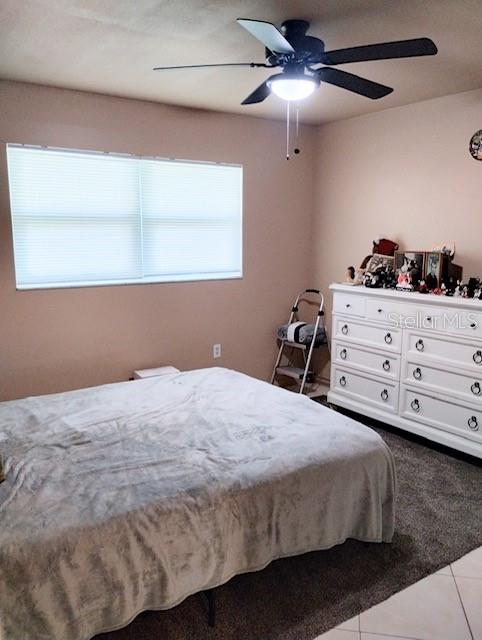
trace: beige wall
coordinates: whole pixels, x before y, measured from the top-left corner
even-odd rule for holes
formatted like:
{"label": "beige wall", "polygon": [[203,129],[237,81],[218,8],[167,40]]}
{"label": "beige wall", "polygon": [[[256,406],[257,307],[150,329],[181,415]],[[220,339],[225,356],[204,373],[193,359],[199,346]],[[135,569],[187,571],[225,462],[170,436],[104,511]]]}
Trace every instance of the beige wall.
{"label": "beige wall", "polygon": [[471,158],[468,151],[469,140],[475,131],[482,128],[482,89],[432,100],[321,126],[318,132],[317,169],[314,223],[314,279],[325,287],[331,282],[344,280],[347,265],[359,266],[364,256],[370,253],[373,240],[379,233],[399,242],[401,248],[430,250],[435,243],[455,241],[457,251],[456,262],[464,267],[464,276],[482,275],[482,163]]}
{"label": "beige wall", "polygon": [[[343,279],[347,265],[358,265],[371,248],[372,238],[381,233],[398,240],[403,249],[429,249],[434,242],[456,241],[458,262],[464,266],[466,275],[482,274],[482,163],[472,160],[467,151],[470,136],[482,126],[482,90],[450,96],[314,128],[302,128],[302,154],[287,162],[284,158],[284,124],[271,121],[171,107],[150,103],[12,83],[0,83],[0,366],[0,400],[126,379],[134,368],[171,363],[183,369],[221,364],[266,379],[275,355],[273,335],[278,324],[285,319],[296,290]],[[4,143],[8,141],[238,163],[244,165],[244,279],[236,281],[143,285],[45,291],[15,292]],[[210,352],[214,342],[221,342],[224,356],[214,362]]]}
{"label": "beige wall", "polygon": [[[275,354],[274,330],[286,317],[297,289],[314,285],[309,277],[310,263],[314,130],[306,126],[302,132],[302,154],[287,162],[284,156],[284,125],[279,122],[171,107],[151,103],[5,82],[0,84],[0,317],[0,400],[126,379],[135,368],[171,363],[182,369],[219,365],[235,368],[255,376],[268,377]],[[244,276],[243,280],[17,292],[15,288],[4,142],[27,143],[237,163],[244,165]],[[222,343],[222,359],[212,360],[212,343]]]}

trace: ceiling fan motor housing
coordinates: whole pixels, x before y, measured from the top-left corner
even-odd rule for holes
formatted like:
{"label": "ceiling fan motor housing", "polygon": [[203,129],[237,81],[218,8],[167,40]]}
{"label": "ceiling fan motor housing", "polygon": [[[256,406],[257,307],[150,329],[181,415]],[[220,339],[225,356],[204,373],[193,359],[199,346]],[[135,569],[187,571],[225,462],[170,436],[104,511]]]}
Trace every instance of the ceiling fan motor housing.
{"label": "ceiling fan motor housing", "polygon": [[290,37],[301,37],[305,36],[307,32],[310,25],[308,21],[300,19],[290,19],[283,22],[281,26],[281,31],[286,39],[290,40]]}
{"label": "ceiling fan motor housing", "polygon": [[268,64],[273,65],[297,64],[302,65],[319,63],[324,51],[324,44],[322,40],[311,36],[307,36],[306,33],[310,25],[309,21],[292,19],[283,22],[281,28],[281,32],[286,39],[296,51],[289,54],[272,52],[266,48],[266,60]]}

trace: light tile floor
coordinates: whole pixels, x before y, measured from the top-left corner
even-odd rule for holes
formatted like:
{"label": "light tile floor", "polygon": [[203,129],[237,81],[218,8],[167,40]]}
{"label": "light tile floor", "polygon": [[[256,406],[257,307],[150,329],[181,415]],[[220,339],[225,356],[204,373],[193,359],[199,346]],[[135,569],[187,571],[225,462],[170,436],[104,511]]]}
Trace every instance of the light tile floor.
{"label": "light tile floor", "polygon": [[482,640],[482,546],[459,560],[432,575],[425,578],[377,605],[322,635],[314,640]]}

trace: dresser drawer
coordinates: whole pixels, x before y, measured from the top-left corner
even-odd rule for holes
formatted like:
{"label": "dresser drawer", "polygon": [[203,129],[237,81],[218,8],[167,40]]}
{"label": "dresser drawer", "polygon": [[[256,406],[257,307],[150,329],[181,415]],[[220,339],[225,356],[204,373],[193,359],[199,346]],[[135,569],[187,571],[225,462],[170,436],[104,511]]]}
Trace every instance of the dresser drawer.
{"label": "dresser drawer", "polygon": [[415,360],[408,360],[405,365],[404,379],[407,384],[416,385],[437,392],[448,394],[451,396],[458,396],[462,399],[480,405],[482,410],[482,370],[480,376],[472,375],[466,375],[449,370],[439,368],[425,364]]}
{"label": "dresser drawer", "polygon": [[415,305],[406,304],[401,302],[393,301],[385,299],[368,299],[366,302],[366,318],[372,320],[390,323],[393,326],[399,326],[400,322],[408,315],[413,315]]}
{"label": "dresser drawer", "polygon": [[334,365],[332,369],[332,379],[331,388],[336,392],[347,396],[359,402],[371,405],[387,412],[396,413],[398,409],[398,399],[399,385],[389,380],[383,381],[373,379],[361,373],[355,373]]}
{"label": "dresser drawer", "polygon": [[439,308],[432,306],[421,306],[417,308],[417,322],[416,327],[423,330],[436,331],[442,334],[451,334],[482,342],[482,309],[480,312],[449,308]]}
{"label": "dresser drawer", "polygon": [[444,430],[478,442],[482,442],[482,410],[471,408],[455,402],[432,397],[423,393],[404,388],[401,415],[408,419],[418,421],[438,429]]}
{"label": "dresser drawer", "polygon": [[346,315],[352,315],[361,317],[365,317],[365,305],[366,301],[364,296],[355,294],[335,293],[333,308],[334,312]]}
{"label": "dresser drawer", "polygon": [[401,353],[401,332],[397,329],[393,329],[390,327],[377,326],[363,323],[347,318],[335,316],[334,323],[334,335],[336,339],[345,342],[353,342],[360,345],[371,346],[375,348],[386,350],[396,353]]}
{"label": "dresser drawer", "polygon": [[407,335],[406,349],[407,359],[413,359],[415,355],[418,361],[421,358],[426,358],[435,359],[445,363],[447,367],[459,366],[470,369],[476,372],[482,373],[482,342],[465,343],[459,342],[442,335],[436,335],[420,334],[417,332],[409,332]]}
{"label": "dresser drawer", "polygon": [[356,368],[376,375],[394,379],[398,381],[400,370],[400,356],[393,354],[383,354],[358,347],[348,343],[343,343],[335,342],[332,351],[332,356],[337,364]]}

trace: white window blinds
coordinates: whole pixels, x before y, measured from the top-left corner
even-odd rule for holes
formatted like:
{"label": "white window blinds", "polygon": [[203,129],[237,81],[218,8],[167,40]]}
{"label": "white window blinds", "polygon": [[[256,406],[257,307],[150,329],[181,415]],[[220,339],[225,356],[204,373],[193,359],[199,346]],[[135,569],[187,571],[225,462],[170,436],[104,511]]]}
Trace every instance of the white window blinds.
{"label": "white window blinds", "polygon": [[242,276],[242,168],[238,166],[150,159],[8,145],[7,152],[17,288],[30,288],[234,278]]}

